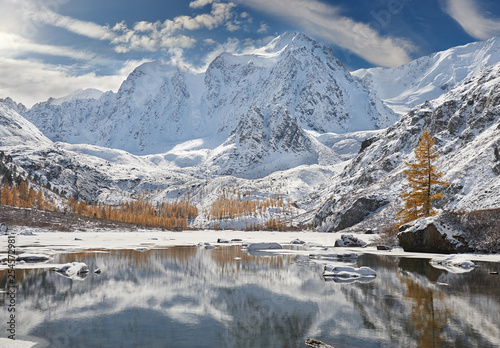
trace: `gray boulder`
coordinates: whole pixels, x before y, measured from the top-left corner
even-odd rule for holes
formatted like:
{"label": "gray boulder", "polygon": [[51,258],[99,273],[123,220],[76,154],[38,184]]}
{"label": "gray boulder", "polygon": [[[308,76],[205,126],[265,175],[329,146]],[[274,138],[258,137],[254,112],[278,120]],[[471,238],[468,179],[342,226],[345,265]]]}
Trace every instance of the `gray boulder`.
{"label": "gray boulder", "polygon": [[341,234],[341,239],[337,239],[335,243],[335,247],[364,247],[368,244],[367,243],[350,234],[347,235],[343,234],[342,236]]}
{"label": "gray boulder", "polygon": [[407,224],[403,225],[399,228],[398,238],[400,246],[407,252],[416,252],[439,253],[449,254],[469,252],[472,251],[463,237],[460,232],[455,230],[439,216],[427,218],[422,218]]}

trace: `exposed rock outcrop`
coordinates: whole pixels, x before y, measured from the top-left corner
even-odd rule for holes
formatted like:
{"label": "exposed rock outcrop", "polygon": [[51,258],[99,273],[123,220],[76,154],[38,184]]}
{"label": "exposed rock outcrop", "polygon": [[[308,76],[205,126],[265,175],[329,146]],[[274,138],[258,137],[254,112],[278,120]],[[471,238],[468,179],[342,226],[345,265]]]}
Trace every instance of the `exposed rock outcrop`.
{"label": "exposed rock outcrop", "polygon": [[400,232],[398,235],[399,242],[402,248],[408,252],[417,252],[440,253],[449,254],[469,252],[471,250],[466,241],[460,233],[449,226],[440,216],[429,218],[422,218],[400,227]]}

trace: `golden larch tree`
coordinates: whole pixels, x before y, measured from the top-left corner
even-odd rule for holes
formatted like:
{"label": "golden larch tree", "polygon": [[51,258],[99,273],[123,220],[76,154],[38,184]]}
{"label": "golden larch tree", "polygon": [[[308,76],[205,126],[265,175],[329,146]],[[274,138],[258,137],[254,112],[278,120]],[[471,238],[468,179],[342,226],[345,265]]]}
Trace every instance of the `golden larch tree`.
{"label": "golden larch tree", "polygon": [[414,149],[415,159],[414,163],[405,162],[408,168],[404,172],[407,176],[411,192],[405,192],[400,196],[405,200],[404,208],[398,212],[396,216],[402,224],[412,221],[418,218],[432,216],[437,213],[432,207],[432,201],[444,196],[440,193],[433,193],[435,186],[448,186],[449,182],[441,180],[443,173],[437,171],[433,163],[441,154],[434,149],[434,139],[428,133],[426,129],[419,142],[418,146]]}

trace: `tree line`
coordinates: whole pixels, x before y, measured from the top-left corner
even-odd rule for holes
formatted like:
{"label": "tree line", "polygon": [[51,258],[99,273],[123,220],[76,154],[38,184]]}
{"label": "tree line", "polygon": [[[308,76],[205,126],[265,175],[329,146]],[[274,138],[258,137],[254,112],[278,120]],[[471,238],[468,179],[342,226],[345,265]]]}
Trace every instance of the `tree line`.
{"label": "tree line", "polygon": [[12,161],[12,157],[0,150],[0,175],[1,179],[0,190],[0,205],[20,208],[68,212],[84,217],[128,223],[144,226],[171,229],[187,229],[190,220],[194,219],[198,213],[197,208],[186,201],[181,200],[174,203],[160,202],[154,203],[146,194],[139,194],[137,199],[110,204],[83,201],[73,198],[67,198],[34,180],[18,173],[17,167]]}

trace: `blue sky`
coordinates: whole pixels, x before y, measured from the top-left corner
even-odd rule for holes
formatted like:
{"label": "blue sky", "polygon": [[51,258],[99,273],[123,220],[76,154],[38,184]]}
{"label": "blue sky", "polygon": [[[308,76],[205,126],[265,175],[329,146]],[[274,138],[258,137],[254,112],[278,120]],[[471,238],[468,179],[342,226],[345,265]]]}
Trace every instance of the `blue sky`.
{"label": "blue sky", "polygon": [[129,73],[142,62],[159,59],[189,66],[201,72],[210,61],[223,51],[243,53],[266,44],[274,37],[286,31],[302,32],[330,46],[341,61],[351,70],[375,66],[398,66],[416,58],[455,46],[500,35],[500,1],[492,0],[214,0],[84,0],[0,0],[0,97],[8,96],[29,106],[36,102],[65,95],[75,89],[92,87],[104,90],[116,90]]}

